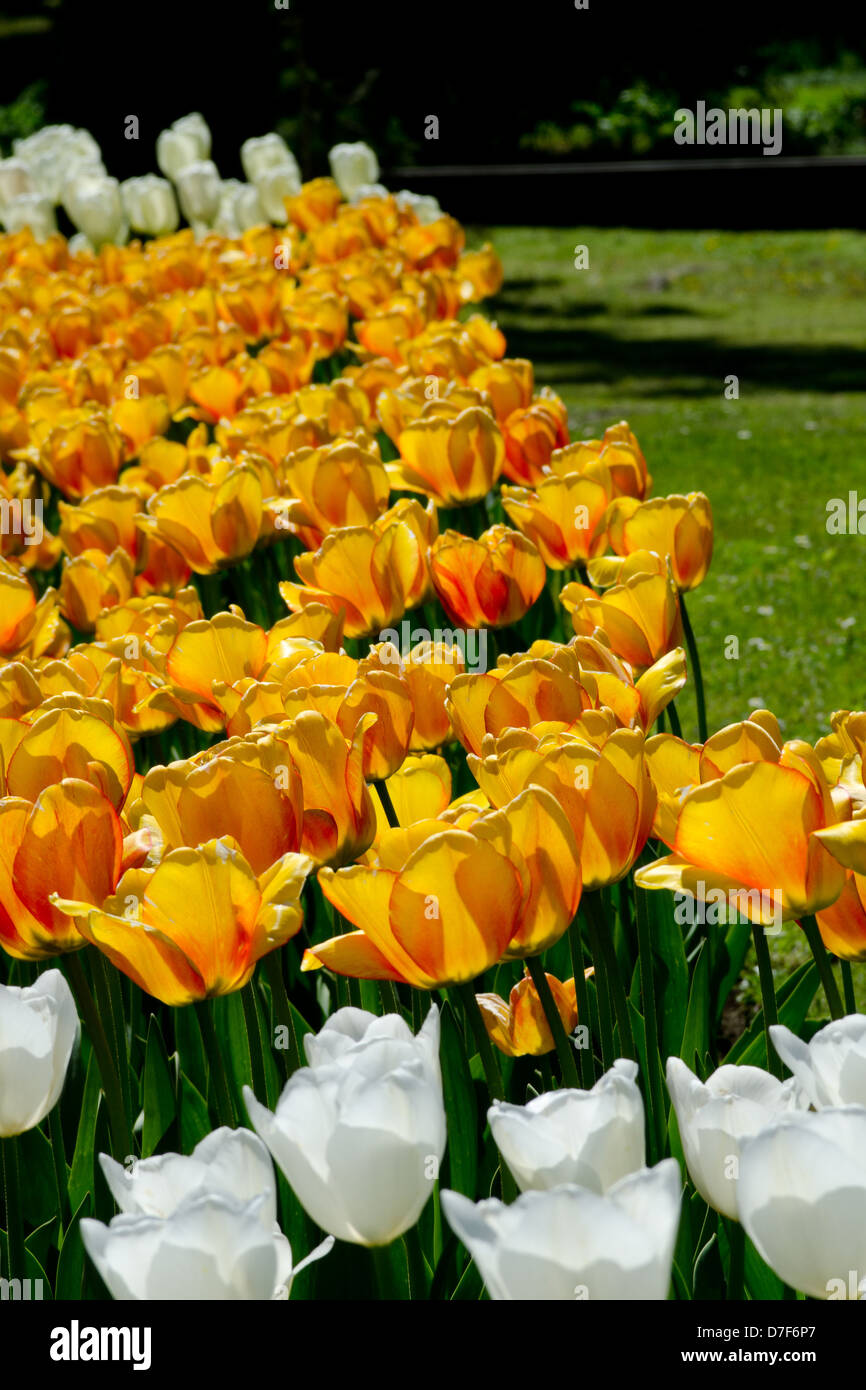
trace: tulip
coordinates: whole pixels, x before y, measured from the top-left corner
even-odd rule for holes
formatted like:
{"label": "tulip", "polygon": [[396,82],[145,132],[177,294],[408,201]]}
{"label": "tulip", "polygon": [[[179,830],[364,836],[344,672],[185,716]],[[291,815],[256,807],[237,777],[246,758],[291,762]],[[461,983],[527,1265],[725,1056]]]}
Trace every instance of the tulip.
{"label": "tulip", "polygon": [[795,1081],[782,1082],[763,1070],[749,1066],[722,1065],[703,1084],[678,1057],[670,1057],[668,1061],[666,1075],[688,1170],[698,1192],[711,1207],[730,1218],[739,1219],[739,1194],[740,1158],[743,1142],[783,1115],[804,1105]]}
{"label": "tulip", "polygon": [[559,398],[542,396],[526,407],[514,410],[502,423],[506,452],[506,459],[503,471],[513,484],[534,486],[541,481],[550,464],[552,453],[568,442],[567,412]]}
{"label": "tulip", "polygon": [[859,962],[866,959],[866,876],[848,871],[846,875],[845,885],[839,897],[835,903],[816,914],[816,921],[823,941],[828,950],[843,960]]}
{"label": "tulip", "polygon": [[52,588],[47,589],[38,601],[31,585],[20,573],[14,573],[11,565],[7,569],[0,558],[0,656],[5,657],[15,654],[38,656],[49,650],[58,638],[60,619],[56,591]]}
{"label": "tulip", "polygon": [[174,177],[181,209],[184,216],[191,225],[207,225],[213,221],[219,209],[221,182],[216,165],[211,160],[199,159],[185,165],[177,171]]}
{"label": "tulip", "polygon": [[829,1023],[815,1033],[807,1044],[783,1025],[771,1025],[770,1035],[777,1052],[788,1067],[815,1109],[853,1105],[866,1105],[866,1016],[852,1014]]}
{"label": "tulip", "polygon": [[336,144],[329,152],[329,163],[332,174],[345,200],[349,201],[362,185],[375,183],[379,173],[379,166],[375,152],[364,142]]}
{"label": "tulip", "polygon": [[267,220],[283,227],[288,219],[286,199],[293,198],[301,192],[300,172],[294,158],[290,156],[285,162],[262,170],[253,181],[263,210]]}
{"label": "tulip", "polygon": [[76,628],[83,632],[92,631],[101,611],[126,602],[133,594],[134,570],[133,562],[124,550],[118,549],[108,556],[101,550],[94,549],[85,551],[64,563],[59,594],[60,607],[63,614]]}
{"label": "tulip", "polygon": [[240,156],[244,174],[249,183],[255,183],[258,177],[267,170],[296,162],[285,140],[274,132],[258,137],[252,137],[243,142],[240,149]]}
{"label": "tulip", "polygon": [[116,179],[103,178],[89,181],[77,191],[70,205],[72,218],[78,228],[97,249],[105,243],[125,241],[127,230],[120,186]]}
{"label": "tulip", "polygon": [[0,161],[0,215],[5,211],[6,206],[22,195],[35,194],[37,190],[25,162],[19,158],[9,158]]}
{"label": "tulip", "polygon": [[387,466],[392,487],[424,493],[441,506],[451,506],[476,501],[485,496],[501,474],[504,457],[504,443],[498,428],[488,412],[476,407],[461,412],[452,419],[431,417],[413,422],[399,435],[398,444],[401,459]]}
{"label": "tulip", "polygon": [[681,1203],[681,1183],[677,1161],[668,1158],[655,1167],[627,1175],[602,1195],[571,1183],[547,1191],[522,1193],[511,1206],[494,1199],[474,1203],[454,1191],[443,1191],[440,1198],[447,1221],[474,1258],[492,1300],[665,1300],[668,1295]]}
{"label": "tulip", "polygon": [[[601,628],[615,654],[627,662],[638,672],[643,672],[682,643],[683,629],[678,593],[670,575],[660,572],[661,564],[659,557],[651,556],[656,572],[637,571],[599,595],[583,584],[569,584],[561,591],[560,600],[570,613],[575,634],[592,636],[597,628]],[[649,553],[640,551],[641,558]]]}
{"label": "tulip", "polygon": [[617,554],[623,556],[645,549],[670,557],[674,581],[680,590],[689,590],[697,587],[705,577],[712,557],[713,541],[713,525],[710,504],[705,494],[698,492],[683,496],[677,495],[641,502],[634,498],[620,498],[611,505],[608,517],[610,544]]}
{"label": "tulip", "polygon": [[355,1008],[344,1008],[331,1015],[318,1035],[306,1034],[304,1044],[308,1065],[291,1076],[273,1113],[260,1103],[247,1086],[243,1092],[252,1124],[265,1143],[305,1209],[318,1226],[340,1239],[366,1246],[385,1246],[416,1224],[431,1194],[446,1144],[446,1121],[438,1056],[440,1019],[434,1004],[416,1037],[396,1013],[378,1017]]}
{"label": "tulip", "polygon": [[394,195],[398,208],[402,211],[410,211],[421,225],[426,225],[439,219],[442,215],[442,210],[436,198],[431,195],[420,195],[407,190],[400,190]]}
{"label": "tulip", "polygon": [[612,491],[611,475],[602,463],[582,473],[544,478],[537,484],[535,491],[514,487],[502,487],[503,508],[515,526],[537,546],[547,567],[561,570],[601,553],[607,544],[606,515]]}
{"label": "tulip", "polygon": [[121,1301],[210,1300],[266,1300],[286,1296],[284,1292],[293,1275],[290,1246],[283,1236],[275,1237],[262,1217],[268,1202],[264,1195],[245,1202],[226,1192],[196,1192],[178,1205],[168,1218],[125,1214],[114,1217],[108,1225],[87,1217],[81,1221],[81,1236],[86,1250],[113,1298]]}
{"label": "tulip", "polygon": [[98,164],[102,159],[98,144],[89,132],[66,125],[50,125],[43,127],[30,136],[12,141],[14,155],[25,163],[39,192],[54,205],[59,201],[64,181],[74,166]]}
{"label": "tulip", "polygon": [[179,223],[179,213],[174,191],[169,180],[152,175],[128,179],[121,184],[121,193],[127,217],[132,228],[151,237],[160,237],[169,235],[176,231]]}
{"label": "tulip", "polygon": [[72,994],[64,976],[55,968],[41,974],[32,986],[22,987],[0,985],[0,1138],[7,1138],[35,1128],[57,1103],[63,1087],[71,1055],[79,1034],[79,1022]]}
{"label": "tulip", "polygon": [[470,628],[510,626],[524,616],[543,590],[546,573],[544,563],[535,545],[517,532],[498,523],[488,529],[476,540],[449,529],[433,544],[430,557],[430,571],[437,594],[451,620]]}
{"label": "tulip", "polygon": [[175,183],[182,169],[196,161],[207,160],[211,150],[211,135],[201,115],[194,114],[180,119],[158,135],[156,145],[156,156],[158,165],[165,176]]}
{"label": "tulip", "polygon": [[845,870],[829,852],[818,833],[827,826],[848,832],[851,821],[837,827],[837,814],[819,760],[808,745],[795,740],[785,745],[778,762],[756,761],[736,765],[722,776],[690,789],[680,803],[672,854],[636,872],[635,880],[641,887],[690,893],[694,898],[698,884],[728,894],[748,920],[765,925],[800,918],[832,905],[845,886]]}
{"label": "tulip", "polygon": [[148,500],[146,513],[138,515],[137,524],[148,536],[171,545],[197,574],[211,574],[234,563],[251,552],[257,542],[262,524],[262,484],[252,467],[240,464],[227,470],[219,481],[188,474],[175,483],[163,487]]}
{"label": "tulip", "polygon": [[28,227],[36,241],[43,242],[56,233],[57,229],[53,206],[49,199],[38,193],[24,193],[16,196],[3,206],[0,217],[7,233],[15,233]]}
{"label": "tulip", "polygon": [[[555,1050],[555,1041],[534,984],[529,976],[525,976],[512,988],[507,1002],[497,995],[490,993],[475,995],[489,1038],[501,1052],[508,1056],[543,1056]],[[577,1023],[574,979],[563,983],[548,973],[546,979],[566,1033],[571,1034]]]}
{"label": "tulip", "polygon": [[645,1167],[644,1107],[636,1081],[638,1069],[636,1062],[619,1059],[589,1091],[567,1089],[544,1093],[523,1105],[496,1103],[487,1112],[493,1138],[521,1191],[551,1189],[563,1184],[575,1184],[602,1195],[623,1178]]}
{"label": "tulip", "polygon": [[391,485],[384,466],[376,455],[354,442],[337,442],[318,449],[300,449],[289,455],[284,467],[286,483],[295,501],[279,500],[276,505],[276,530],[290,529],[301,535],[303,541],[316,550],[329,531],[347,527],[368,525],[386,509]]}
{"label": "tulip", "polygon": [[319,883],[327,900],[359,930],[315,945],[305,954],[302,970],[324,966],[339,974],[363,978],[398,980],[426,989],[469,981],[499,960],[520,925],[527,890],[517,866],[490,840],[472,830],[455,829],[446,823],[425,822],[409,831],[395,830],[379,839],[377,864],[320,870]]}
{"label": "tulip", "polygon": [[738,1188],[740,1221],[759,1254],[784,1282],[812,1297],[821,1299],[862,1298],[866,1288],[866,1109],[859,1105],[810,1113],[783,1115],[743,1144]]}
{"label": "tulip", "polygon": [[193,848],[173,850],[153,868],[129,869],[102,907],[51,895],[57,910],[75,919],[82,938],[99,947],[117,967],[145,991],[164,1003],[175,1006],[241,989],[250,980],[258,960],[293,937],[302,926],[301,890],[313,862],[305,855],[287,853],[258,878],[230,839],[215,839]]}

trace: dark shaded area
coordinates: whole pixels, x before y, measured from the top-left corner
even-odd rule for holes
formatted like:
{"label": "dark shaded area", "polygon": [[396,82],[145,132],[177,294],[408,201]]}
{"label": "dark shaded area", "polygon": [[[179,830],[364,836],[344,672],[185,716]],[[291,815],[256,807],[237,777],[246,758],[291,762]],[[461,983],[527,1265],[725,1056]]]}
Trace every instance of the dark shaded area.
{"label": "dark shaded area", "polygon": [[[112,172],[123,178],[152,168],[153,141],[163,125],[195,108],[204,112],[214,132],[214,156],[225,177],[239,172],[236,152],[242,139],[280,126],[293,145],[307,175],[323,171],[327,148],[337,140],[367,138],[379,148],[384,165],[442,165],[527,160],[519,140],[542,118],[562,116],[576,99],[608,101],[630,84],[647,78],[688,106],[734,83],[748,84],[784,48],[819,66],[863,49],[861,12],[832,0],[815,7],[730,1],[721,9],[687,9],[674,0],[658,4],[589,0],[589,9],[577,10],[571,0],[550,0],[530,8],[440,1],[435,5],[323,3],[319,0],[286,0],[287,9],[265,0],[230,5],[192,0],[149,0],[145,6],[122,6],[115,0],[5,0],[0,9],[0,49],[6,102],[35,81],[43,81],[47,119],[85,125],[97,136]],[[140,141],[124,140],[124,118],[132,113],[140,118]],[[425,118],[432,113],[439,118],[439,139],[424,139]],[[514,207],[507,221],[528,222],[527,207]],[[618,211],[619,219],[635,225],[634,207]],[[618,198],[620,191],[609,185],[603,196]],[[598,226],[601,208],[593,206],[591,220]],[[485,220],[503,220],[499,209]]]}

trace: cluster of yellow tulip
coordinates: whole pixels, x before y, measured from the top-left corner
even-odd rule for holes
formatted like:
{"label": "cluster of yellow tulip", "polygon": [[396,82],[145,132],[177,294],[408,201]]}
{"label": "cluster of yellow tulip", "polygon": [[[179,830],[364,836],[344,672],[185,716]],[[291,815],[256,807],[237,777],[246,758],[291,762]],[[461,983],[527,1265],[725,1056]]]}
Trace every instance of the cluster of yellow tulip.
{"label": "cluster of yellow tulip", "polygon": [[[426,224],[388,195],[344,205],[332,180],[316,179],[286,201],[287,228],[254,227],[235,239],[193,232],[73,254],[60,235],[36,245],[27,230],[0,238],[0,501],[40,504],[50,522],[38,539],[6,527],[0,539],[0,945],[15,959],[39,962],[92,944],[148,994],[172,1006],[243,989],[260,959],[300,932],[314,874],[337,934],[309,931],[302,969],[425,989],[466,986],[502,961],[528,962],[508,1001],[487,992],[477,996],[489,1037],[508,1056],[558,1052],[602,973],[617,1006],[607,891],[627,878],[653,838],[672,852],[635,870],[639,888],[778,891],[786,919],[816,917],[825,945],[847,960],[866,956],[866,714],[840,714],[816,748],[784,740],[767,711],[692,744],[682,739],[673,701],[687,680],[684,640],[700,677],[683,595],[704,581],[712,557],[713,522],[704,493],[654,498],[642,449],[625,421],[592,440],[571,441],[563,401],[535,383],[531,362],[508,358],[502,332],[469,306],[498,289],[502,270],[491,247],[467,252],[461,227],[447,215]],[[408,653],[383,640],[384,629],[417,608],[465,629],[500,629],[497,665],[470,672],[460,643],[419,640]],[[567,933],[581,907],[592,927],[593,965],[586,969],[578,941],[568,982],[543,973],[537,959]],[[513,631],[548,589],[555,634],[570,615],[571,641]],[[617,1007],[620,1046],[626,1051],[630,1017]]]}

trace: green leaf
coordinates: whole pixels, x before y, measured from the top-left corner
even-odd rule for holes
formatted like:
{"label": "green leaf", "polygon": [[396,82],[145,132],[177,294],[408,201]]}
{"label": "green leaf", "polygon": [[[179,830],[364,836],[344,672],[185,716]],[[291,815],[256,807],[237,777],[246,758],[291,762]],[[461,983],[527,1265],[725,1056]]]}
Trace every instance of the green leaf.
{"label": "green leaf", "polygon": [[142,1136],[142,1157],[148,1157],[153,1153],[175,1117],[176,1106],[174,1072],[167,1055],[157,1016],[152,1013],[148,1029],[143,1082],[143,1102],[144,1118]]}
{"label": "green leaf", "polygon": [[693,1295],[695,1300],[708,1300],[719,1301],[725,1298],[725,1281],[717,1233],[713,1232],[712,1236],[702,1248],[695,1265]]}
{"label": "green leaf", "polygon": [[85,1259],[85,1253],[80,1231],[80,1221],[83,1216],[89,1214],[91,1200],[89,1192],[82,1200],[64,1234],[58,1264],[55,1292],[55,1300],[80,1300],[82,1296],[82,1289]]}
{"label": "green leaf", "polygon": [[[801,1030],[813,998],[819,986],[819,975],[814,962],[807,962],[798,968],[777,990],[777,1008],[779,1020],[797,1034]],[[737,1040],[724,1058],[725,1063],[766,1066],[766,1054],[763,1021],[763,1011],[759,1010],[746,1032]]]}
{"label": "green leaf", "polygon": [[31,1279],[31,1299],[35,1300],[37,1296],[37,1286],[35,1281],[41,1281],[41,1288],[39,1292],[42,1301],[51,1301],[54,1297],[50,1282],[42,1264],[30,1248],[29,1244],[25,1243],[25,1277]]}
{"label": "green leaf", "polygon": [[751,939],[751,924],[747,921],[730,925],[718,950],[714,966],[711,990],[714,1002],[714,1024],[718,1024],[731,990],[741,973]]}
{"label": "green leaf", "polygon": [[70,1210],[75,1211],[80,1206],[86,1194],[95,1190],[94,1162],[97,1121],[101,1100],[101,1079],[95,1054],[91,1053],[87,1071],[79,1123],[68,1188]]}
{"label": "green leaf", "polygon": [[59,1216],[54,1168],[50,1143],[38,1127],[17,1136],[21,1208],[25,1224],[34,1227],[40,1226],[52,1216]]}
{"label": "green leaf", "polygon": [[183,1072],[180,1077],[180,1123],[181,1149],[184,1154],[190,1154],[195,1147],[212,1129],[207,1103],[190,1079]]}
{"label": "green leaf", "polygon": [[203,1096],[207,1091],[207,1063],[200,1028],[194,1006],[188,1005],[183,1007],[175,1008],[172,1012],[175,1048],[179,1056],[181,1069],[191,1081],[198,1092]]}
{"label": "green leaf", "polygon": [[657,1006],[664,1056],[679,1055],[683,1034],[689,998],[689,974],[681,927],[674,919],[673,900],[667,893],[648,891],[645,895],[652,944]]}
{"label": "green leaf", "polygon": [[440,1019],[440,1055],[448,1130],[447,1160],[449,1165],[449,1187],[471,1198],[476,1196],[477,1166],[478,1113],[473,1081],[461,1034],[450,1005],[443,1003]]}
{"label": "green leaf", "polygon": [[653,1044],[648,1055],[645,1020],[629,997],[628,1004],[632,1030],[638,1055],[639,1074],[638,1082],[642,1089],[648,1125],[648,1141],[647,1163],[651,1166],[660,1160],[664,1152],[664,1142],[667,1120],[663,1072],[657,1046]]}
{"label": "green leaf", "polygon": [[784,1284],[762,1259],[748,1237],[745,1237],[744,1281],[753,1299],[763,1301],[771,1300],[778,1301],[784,1297]]}
{"label": "green leaf", "polygon": [[698,952],[694,969],[682,1041],[679,1054],[688,1066],[700,1077],[702,1060],[709,1047],[709,955],[707,943],[703,942]]}

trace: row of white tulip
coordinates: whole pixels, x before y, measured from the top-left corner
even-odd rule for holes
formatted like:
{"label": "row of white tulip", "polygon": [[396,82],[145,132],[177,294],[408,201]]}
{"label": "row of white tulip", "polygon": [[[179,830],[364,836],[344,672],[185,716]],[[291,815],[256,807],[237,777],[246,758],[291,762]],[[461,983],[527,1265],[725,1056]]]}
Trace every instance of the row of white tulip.
{"label": "row of white tulip", "polygon": [[[268,1150],[312,1220],[330,1237],[307,1258],[324,1256],[336,1238],[368,1247],[385,1246],[415,1226],[428,1199],[446,1148],[446,1119],[439,1062],[439,1014],[434,1004],[416,1037],[400,1017],[341,1008],[304,1041],[307,1064],[290,1078],[273,1113],[246,1088],[243,1094],[254,1131],[220,1129],[187,1156],[164,1154],[122,1167],[103,1154],[102,1169],[121,1213],[108,1224],[82,1221],[84,1245],[115,1298],[287,1298],[294,1271],[291,1250],[276,1223],[276,1188]],[[619,1059],[591,1091],[559,1089],[522,1105],[496,1103],[488,1112],[491,1134],[521,1193],[512,1205],[442,1191],[443,1214],[473,1256],[492,1298],[666,1299],[681,1207],[682,1179],[675,1159],[645,1166],[645,1115],[634,1062]],[[838,1297],[852,1270],[866,1277],[866,1016],[853,1015],[825,1026],[807,1045],[782,1026],[772,1030],[774,1044],[794,1075],[784,1083],[756,1067],[724,1065],[703,1083],[677,1058],[668,1059],[667,1078],[689,1174],[702,1197],[721,1214],[739,1221],[765,1261],[786,1283],[816,1298]],[[0,987],[0,1136],[14,1135],[39,1123],[59,1098],[79,1024],[64,976],[51,969],[30,988]]]}
{"label": "row of white tulip", "polygon": [[[286,225],[285,199],[300,192],[302,179],[297,161],[283,138],[274,132],[246,140],[239,149],[245,180],[223,179],[211,156],[211,133],[201,113],[190,113],[158,134],[155,158],[162,175],[148,174],[120,182],[107,173],[98,143],[89,132],[66,125],[47,126],[28,137],[13,141],[13,156],[0,162],[0,223],[11,233],[27,226],[40,241],[56,231],[55,208],[61,205],[78,231],[76,246],[97,248],[106,243],[124,244],[132,232],[152,236],[169,235],[179,228],[181,214],[200,236],[210,230],[234,239],[249,227],[266,224]],[[378,182],[379,166],[375,152],[363,142],[336,144],[329,153],[330,170],[346,201],[355,202],[366,196],[386,196],[387,190]],[[400,206],[411,206],[421,221],[431,221],[442,213],[436,200],[403,190],[395,195]]]}

